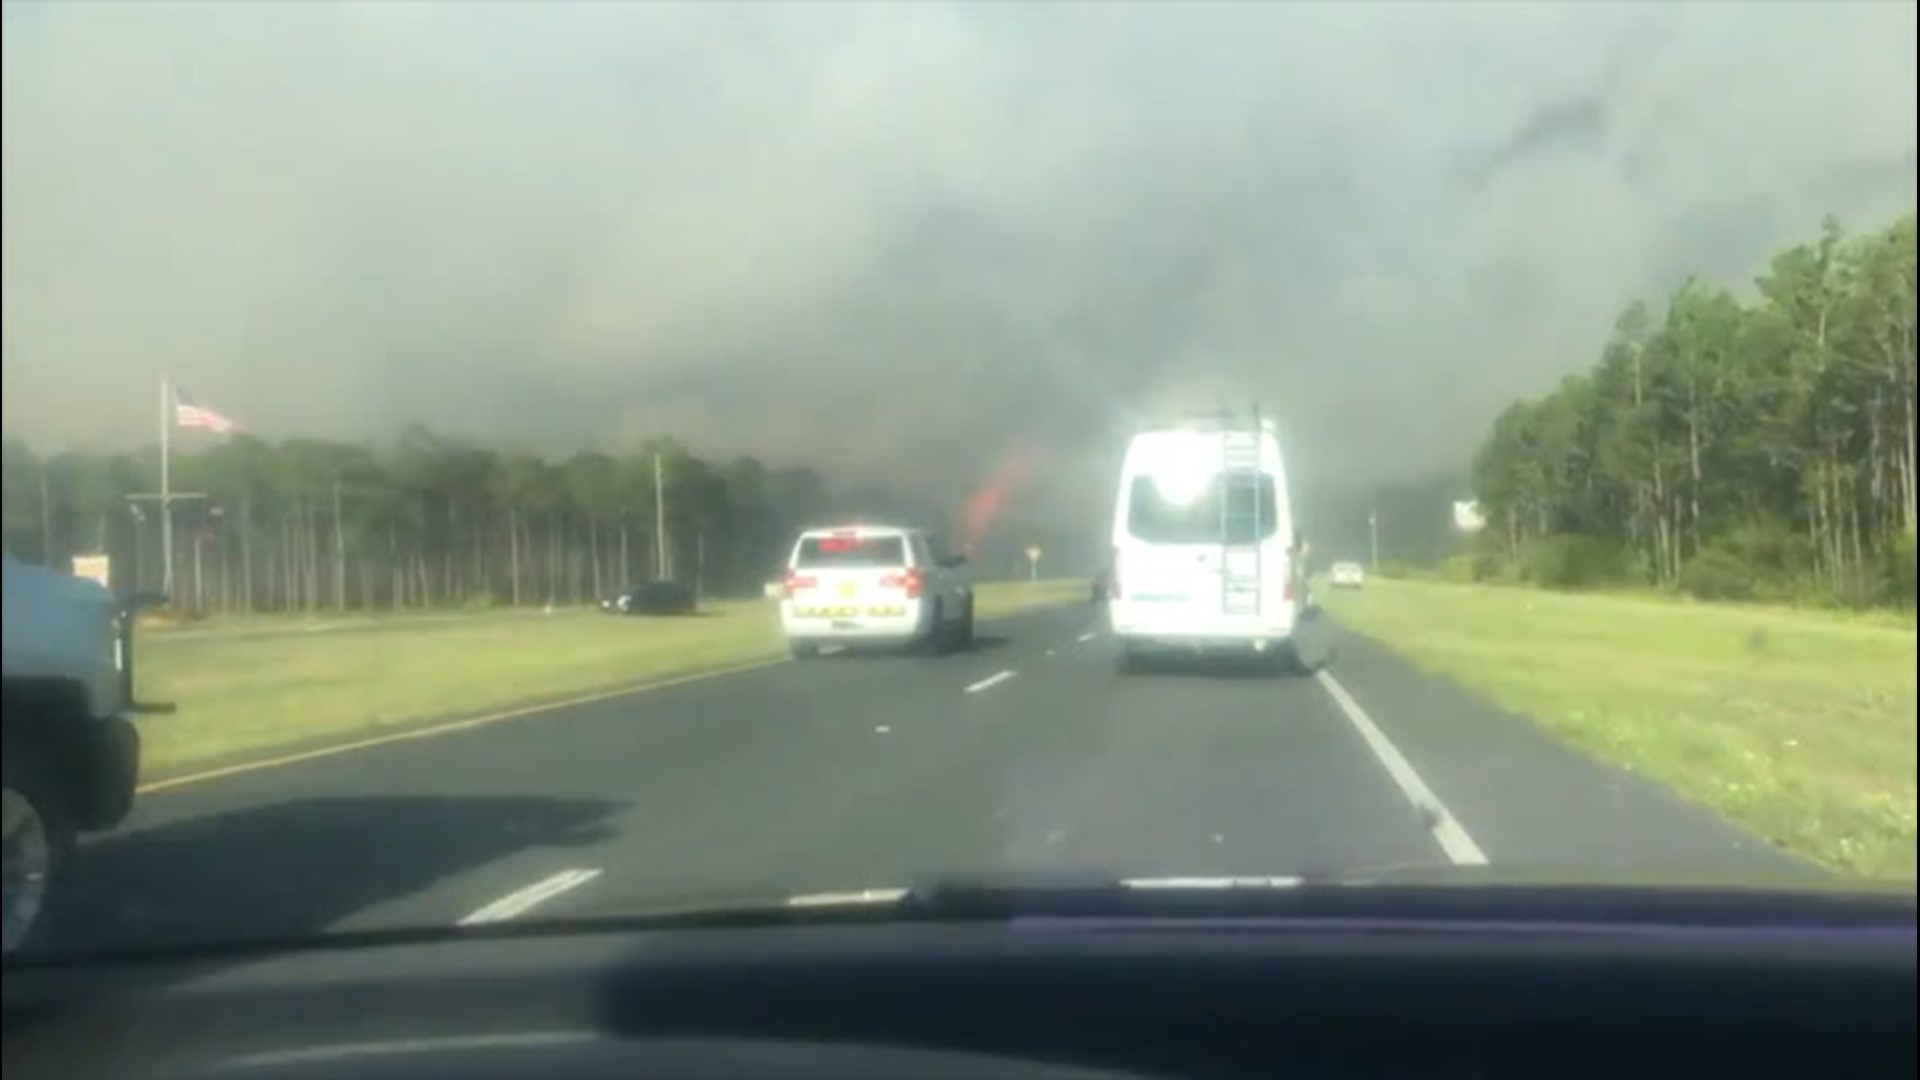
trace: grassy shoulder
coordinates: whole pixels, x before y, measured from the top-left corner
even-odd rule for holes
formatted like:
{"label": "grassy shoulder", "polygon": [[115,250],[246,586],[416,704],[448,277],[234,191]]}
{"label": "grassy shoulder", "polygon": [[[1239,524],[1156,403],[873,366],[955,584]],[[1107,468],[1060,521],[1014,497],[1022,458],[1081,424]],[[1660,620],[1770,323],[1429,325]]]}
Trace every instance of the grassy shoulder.
{"label": "grassy shoulder", "polygon": [[[782,655],[784,646],[772,604],[761,600],[709,605],[703,616],[681,619],[620,618],[576,609],[541,615],[497,613],[365,620],[364,624],[332,625],[289,616],[276,633],[274,620],[254,619],[226,634],[217,628],[143,635],[139,653],[140,697],[177,704],[178,711],[143,724],[144,768],[149,776],[177,773],[199,765],[265,756],[294,747],[362,737],[381,729],[719,668]],[[1084,582],[984,583],[978,591],[979,616],[990,618],[1084,598]],[[328,626],[330,633],[301,633],[309,627]]]}
{"label": "grassy shoulder", "polygon": [[1705,605],[1652,597],[1556,593],[1522,588],[1377,580],[1364,591],[1327,594],[1327,608],[1350,627],[1385,642],[1423,667],[1486,694],[1592,753],[1649,775],[1760,835],[1842,871],[1911,882],[1916,868],[1916,639],[1910,622],[1754,606]]}

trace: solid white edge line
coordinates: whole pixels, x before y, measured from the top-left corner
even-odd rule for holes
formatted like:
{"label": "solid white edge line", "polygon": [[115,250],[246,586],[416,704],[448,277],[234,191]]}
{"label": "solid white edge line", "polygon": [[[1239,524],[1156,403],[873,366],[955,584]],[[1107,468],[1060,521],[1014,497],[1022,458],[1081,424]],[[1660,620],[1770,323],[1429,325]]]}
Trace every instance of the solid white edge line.
{"label": "solid white edge line", "polygon": [[598,877],[602,871],[596,868],[564,870],[501,897],[477,909],[459,921],[460,925],[476,925],[503,921],[513,918],[554,897],[588,883]]}
{"label": "solid white edge line", "polygon": [[1487,865],[1488,858],[1457,820],[1420,777],[1405,757],[1358,703],[1330,673],[1323,669],[1316,673],[1316,678],[1413,806],[1429,819],[1431,833],[1451,862],[1457,865]]}
{"label": "solid white edge line", "polygon": [[1084,643],[1090,641],[1096,636],[1095,632],[1089,631],[1078,636],[1077,641]]}
{"label": "solid white edge line", "polygon": [[964,693],[977,693],[990,688],[1015,676],[1017,672],[1008,668],[965,687]]}

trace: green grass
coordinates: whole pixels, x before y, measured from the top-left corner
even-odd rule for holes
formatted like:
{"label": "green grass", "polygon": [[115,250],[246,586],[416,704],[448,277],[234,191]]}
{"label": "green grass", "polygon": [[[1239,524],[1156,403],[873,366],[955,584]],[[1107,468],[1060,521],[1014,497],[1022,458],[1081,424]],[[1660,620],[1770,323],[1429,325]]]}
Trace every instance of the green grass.
{"label": "green grass", "polygon": [[1916,868],[1916,640],[1910,621],[1752,606],[1717,606],[1641,596],[1579,595],[1506,587],[1375,580],[1361,593],[1322,592],[1329,611],[1355,629],[1389,644],[1421,666],[1488,695],[1592,753],[1650,776],[1760,835],[1844,872],[1911,882]]}
{"label": "green grass", "polygon": [[[545,615],[524,612],[362,620],[250,619],[226,632],[218,624],[203,630],[144,633],[137,649],[141,699],[176,704],[179,711],[143,722],[144,769],[151,778],[210,764],[261,758],[291,748],[342,741],[432,720],[782,656],[785,647],[771,602],[743,601],[709,605],[703,617],[683,619],[622,618],[576,609]],[[984,583],[978,590],[978,613],[983,619],[1084,598],[1084,582]],[[310,625],[339,627],[327,633],[270,632],[281,626],[297,631]]]}
{"label": "green grass", "polygon": [[[455,621],[511,621],[545,617],[541,607],[520,608],[438,609],[370,612],[347,612],[323,611],[278,615],[220,616],[200,621],[175,622],[159,615],[144,617],[140,625],[141,632],[159,638],[179,639],[266,635],[280,633],[306,633],[406,627]],[[586,605],[558,609],[569,614],[593,610]]]}

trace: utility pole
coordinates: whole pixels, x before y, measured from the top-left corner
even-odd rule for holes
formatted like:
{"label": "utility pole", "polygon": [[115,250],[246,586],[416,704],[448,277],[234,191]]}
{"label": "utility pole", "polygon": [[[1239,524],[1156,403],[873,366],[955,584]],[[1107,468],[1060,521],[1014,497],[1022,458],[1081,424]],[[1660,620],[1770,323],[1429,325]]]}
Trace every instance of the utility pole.
{"label": "utility pole", "polygon": [[163,379],[161,384],[159,426],[159,451],[160,455],[158,500],[161,520],[161,536],[163,567],[161,592],[171,600],[173,592],[173,547],[170,478],[170,435],[175,417],[170,383]]}
{"label": "utility pole", "polygon": [[1371,556],[1370,571],[1377,574],[1379,567],[1379,551],[1378,512],[1373,510],[1369,515],[1370,545]]}
{"label": "utility pole", "polygon": [[38,463],[38,472],[40,495],[41,538],[42,542],[41,561],[42,565],[51,568],[53,564],[52,551],[51,508],[47,462],[43,460]]}
{"label": "utility pole", "polygon": [[196,615],[204,610],[203,550],[205,537],[201,532],[195,531],[192,540],[193,607]]}
{"label": "utility pole", "polygon": [[[160,512],[163,557],[168,559],[162,575],[163,586],[162,591],[168,598],[169,605],[176,602],[172,589],[171,561],[172,545],[171,522],[172,512],[171,507],[174,502],[207,499],[206,493],[164,490],[160,492],[135,493],[125,496],[129,503],[133,504],[137,522],[140,514],[139,504],[150,502],[158,504]],[[138,559],[136,554],[136,574],[138,569]],[[136,529],[136,540],[140,532]]]}
{"label": "utility pole", "polygon": [[653,466],[655,489],[655,530],[656,580],[664,580],[668,578],[669,562],[666,540],[666,517],[664,493],[664,476],[663,457],[658,451],[653,454]]}
{"label": "utility pole", "polygon": [[346,584],[346,557],[342,516],[342,484],[336,475],[332,487],[332,515],[334,547],[334,587],[336,608],[343,611],[347,609]]}

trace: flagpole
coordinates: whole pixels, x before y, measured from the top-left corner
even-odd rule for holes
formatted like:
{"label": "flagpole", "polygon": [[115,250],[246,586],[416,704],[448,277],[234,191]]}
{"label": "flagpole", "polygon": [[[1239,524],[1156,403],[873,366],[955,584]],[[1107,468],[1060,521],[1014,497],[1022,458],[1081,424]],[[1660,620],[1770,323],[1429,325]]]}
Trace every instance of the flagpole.
{"label": "flagpole", "polygon": [[162,557],[163,561],[162,590],[171,605],[173,585],[173,542],[170,496],[170,433],[173,420],[171,384],[164,378],[161,383],[160,418],[160,458],[159,483]]}

